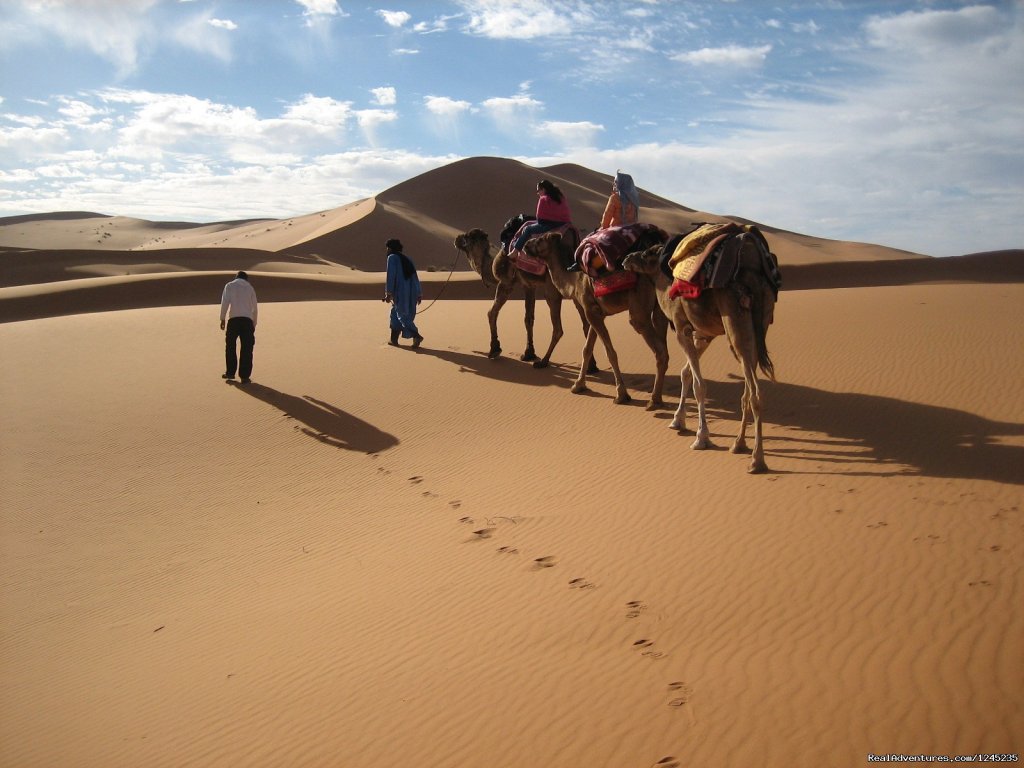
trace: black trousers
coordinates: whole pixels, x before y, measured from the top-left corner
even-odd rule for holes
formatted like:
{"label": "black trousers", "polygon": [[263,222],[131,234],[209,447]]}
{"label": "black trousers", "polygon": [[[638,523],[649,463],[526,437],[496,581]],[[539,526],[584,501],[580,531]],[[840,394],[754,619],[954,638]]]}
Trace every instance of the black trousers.
{"label": "black trousers", "polygon": [[[245,317],[234,317],[227,320],[225,337],[226,373],[230,376],[234,376],[237,368],[240,378],[245,379],[250,378],[253,365],[253,351],[255,343],[255,329],[252,319]],[[236,344],[240,339],[241,345],[240,358],[236,354]]]}

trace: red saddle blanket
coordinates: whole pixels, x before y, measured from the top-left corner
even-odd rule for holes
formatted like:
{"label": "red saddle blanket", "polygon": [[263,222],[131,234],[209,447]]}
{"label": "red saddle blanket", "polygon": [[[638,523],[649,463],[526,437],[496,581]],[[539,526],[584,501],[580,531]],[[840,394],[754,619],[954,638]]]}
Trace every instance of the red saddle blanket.
{"label": "red saddle blanket", "polygon": [[631,289],[636,284],[638,277],[636,272],[624,270],[620,270],[612,273],[593,278],[593,287],[595,296],[600,297],[622,291]]}

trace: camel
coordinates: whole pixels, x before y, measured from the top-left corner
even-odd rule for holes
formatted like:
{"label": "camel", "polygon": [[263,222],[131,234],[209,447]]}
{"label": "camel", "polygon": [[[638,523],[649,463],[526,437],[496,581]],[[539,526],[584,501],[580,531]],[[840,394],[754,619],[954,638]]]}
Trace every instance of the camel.
{"label": "camel", "polygon": [[[643,338],[654,353],[656,361],[656,376],[647,410],[653,410],[663,405],[662,394],[668,363],[667,320],[658,307],[652,280],[641,275],[632,288],[599,297],[595,295],[592,279],[582,271],[567,271],[564,264],[571,261],[577,244],[555,232],[548,232],[528,241],[523,248],[526,253],[546,261],[551,281],[563,297],[572,299],[579,306],[590,325],[585,344],[578,378],[570,390],[577,394],[587,391],[586,381],[597,337],[602,340],[612,368],[616,390],[615,404],[628,403],[631,398],[621,376],[617,357],[604,318],[628,310],[631,325]],[[634,244],[637,249],[647,248],[654,242],[664,242],[664,232],[642,238]]]}
{"label": "camel", "polygon": [[[520,359],[524,361],[532,361],[535,368],[545,368],[549,363],[551,354],[563,334],[561,319],[561,304],[563,296],[554,286],[547,275],[536,275],[517,269],[510,261],[504,247],[496,256],[492,255],[487,233],[480,229],[476,228],[455,237],[454,246],[464,253],[470,265],[480,276],[486,286],[495,288],[495,298],[488,315],[491,337],[488,358],[497,358],[502,351],[498,337],[497,320],[501,309],[508,299],[513,289],[519,284],[523,287],[525,299],[525,324],[527,336],[527,347]],[[534,349],[533,334],[536,296],[539,290],[548,304],[552,326],[552,334],[549,346],[544,356],[538,360]],[[588,333],[589,325],[581,310],[584,334]]]}
{"label": "camel", "polygon": [[673,324],[678,342],[687,358],[680,374],[681,386],[680,402],[669,427],[685,432],[684,408],[688,386],[691,377],[698,408],[698,427],[692,449],[699,450],[712,447],[705,411],[706,384],[700,370],[699,359],[714,337],[725,335],[735,356],[742,366],[744,381],[739,432],[731,448],[732,453],[746,453],[746,431],[752,415],[754,426],[754,442],[749,473],[767,472],[762,443],[762,419],[763,401],[757,374],[758,367],[771,380],[775,380],[774,368],[766,347],[766,332],[773,319],[777,292],[763,271],[762,253],[752,234],[743,237],[737,274],[724,288],[705,288],[697,299],[670,298],[669,292],[673,279],[662,270],[662,247],[658,246],[628,255],[622,266],[653,279],[659,305],[663,313]]}

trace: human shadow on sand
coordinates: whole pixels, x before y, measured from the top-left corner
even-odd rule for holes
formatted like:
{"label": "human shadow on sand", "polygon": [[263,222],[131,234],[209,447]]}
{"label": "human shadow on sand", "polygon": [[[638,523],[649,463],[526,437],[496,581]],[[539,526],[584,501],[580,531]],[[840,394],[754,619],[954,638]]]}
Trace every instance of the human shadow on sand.
{"label": "human shadow on sand", "polygon": [[[861,393],[834,392],[781,382],[764,382],[766,453],[773,455],[812,461],[835,468],[831,471],[823,468],[820,472],[850,475],[896,475],[987,480],[1016,485],[1024,485],[1024,446],[1011,444],[1004,439],[1024,435],[1024,424],[994,421],[965,411]],[[738,412],[743,386],[736,376],[727,381],[708,381],[708,418],[724,419],[712,427],[719,446],[729,446],[738,426]],[[692,430],[696,423],[696,412],[692,394],[687,403],[687,427]],[[794,435],[778,427],[820,434],[828,437]],[[890,465],[892,472],[876,471]],[[870,464],[872,469],[862,470],[857,467]]]}
{"label": "human shadow on sand", "polygon": [[306,395],[301,397],[280,392],[265,385],[251,383],[247,384],[236,384],[233,388],[268,404],[279,410],[288,418],[298,422],[296,429],[326,445],[366,453],[374,453],[391,448],[399,443],[398,438],[330,404]]}

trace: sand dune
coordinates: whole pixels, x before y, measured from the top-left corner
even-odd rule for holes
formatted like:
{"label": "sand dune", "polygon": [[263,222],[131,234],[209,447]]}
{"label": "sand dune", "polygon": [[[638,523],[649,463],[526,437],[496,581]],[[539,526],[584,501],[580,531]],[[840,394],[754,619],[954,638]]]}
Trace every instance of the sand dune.
{"label": "sand dune", "polygon": [[[505,358],[487,359],[489,298],[474,274],[424,271],[454,230],[500,219],[513,201],[479,181],[520,164],[485,158],[434,171],[435,195],[416,178],[356,207],[298,223],[253,222],[202,233],[192,225],[162,230],[114,218],[121,247],[100,249],[74,242],[67,228],[103,220],[56,215],[0,224],[0,360],[0,579],[0,767],[345,766],[655,767],[864,766],[869,754],[1018,753],[1024,728],[1022,583],[1024,455],[1024,278],[1020,251],[937,259],[765,230],[783,261],[784,286],[767,342],[780,380],[765,384],[767,475],[746,475],[747,458],[730,454],[742,389],[737,365],[722,340],[705,354],[714,449],[697,453],[668,424],[681,390],[671,377],[664,410],[644,411],[653,378],[652,355],[621,314],[608,323],[634,402],[618,407],[607,369],[579,396],[570,395],[584,340],[573,312],[563,309],[567,332],[545,371],[514,359],[525,344],[521,302],[510,302],[500,319]],[[425,288],[422,350],[389,347],[379,268],[381,234],[393,228],[419,257]],[[231,271],[249,268],[262,301],[253,385],[225,385],[216,301]],[[581,210],[596,210],[603,176],[574,166],[544,170],[572,189]],[[202,238],[231,236],[268,227],[246,247],[213,245]],[[665,217],[699,215],[665,202]],[[678,373],[683,357],[672,345],[670,371]],[[538,171],[520,168],[527,189]],[[542,311],[537,336],[550,332]],[[483,213],[462,210],[471,197]]]}

